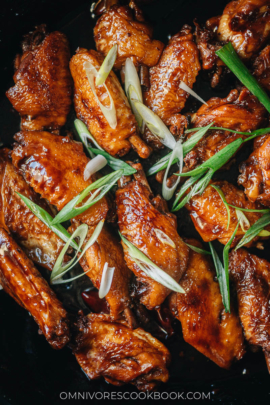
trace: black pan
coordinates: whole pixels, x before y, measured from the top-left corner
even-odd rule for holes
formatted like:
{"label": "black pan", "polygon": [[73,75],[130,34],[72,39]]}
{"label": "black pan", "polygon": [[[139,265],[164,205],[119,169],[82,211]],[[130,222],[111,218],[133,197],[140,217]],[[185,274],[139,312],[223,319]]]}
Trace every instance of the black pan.
{"label": "black pan", "polygon": [[[8,296],[1,290],[0,295],[0,404],[56,405],[67,402],[76,404],[90,402],[96,404],[104,403],[98,396],[91,400],[78,399],[78,393],[84,394],[86,399],[86,393],[96,394],[101,392],[134,393],[131,398],[136,398],[136,389],[130,386],[115,387],[102,381],[89,381],[82,371],[68,348],[58,351],[53,351],[42,336],[37,333],[38,328],[33,319]],[[223,370],[183,341],[180,324],[176,322],[174,336],[164,342],[172,353],[169,382],[158,389],[163,399],[155,399],[155,403],[175,403],[176,394],[180,394],[179,401],[189,393],[187,403],[209,402],[224,404],[269,404],[270,398],[269,377],[262,352],[254,353],[248,352],[243,359],[234,365],[230,371]],[[94,48],[93,29],[95,22],[91,17],[90,2],[63,0],[42,0],[38,1],[30,0],[2,0],[2,8],[0,19],[1,74],[0,79],[0,115],[1,141],[7,146],[11,146],[14,134],[19,130],[19,117],[5,97],[5,92],[12,84],[13,67],[12,63],[16,53],[20,51],[20,43],[22,36],[39,24],[46,23],[50,30],[61,29],[69,38],[72,55],[77,47]],[[175,33],[186,23],[191,24],[195,16],[201,22],[222,12],[226,1],[222,0],[157,0],[143,5],[147,17],[155,26],[155,38],[167,42],[168,36]],[[80,308],[87,310],[80,297],[80,292],[89,285],[86,277],[70,287],[58,287],[57,293],[67,309],[75,313]],[[224,90],[212,91],[207,81],[200,77],[196,86],[200,89],[200,94],[205,100],[213,96],[225,96],[236,83],[231,83]],[[178,224],[180,235],[190,237],[198,237],[185,209],[180,211]],[[237,162],[230,171],[217,173],[217,177],[236,183],[239,163],[249,155],[250,151],[248,146],[238,154]],[[255,250],[257,255],[270,259],[270,250],[266,248],[264,252]],[[74,112],[71,112],[67,128],[73,129]],[[157,183],[152,179],[151,186],[155,192],[160,191]],[[198,108],[193,100],[186,109]],[[152,164],[159,157],[155,154],[151,159]],[[67,400],[65,393],[70,393],[73,399]],[[129,403],[140,402],[138,399],[127,401]],[[49,276],[42,270],[44,277]]]}

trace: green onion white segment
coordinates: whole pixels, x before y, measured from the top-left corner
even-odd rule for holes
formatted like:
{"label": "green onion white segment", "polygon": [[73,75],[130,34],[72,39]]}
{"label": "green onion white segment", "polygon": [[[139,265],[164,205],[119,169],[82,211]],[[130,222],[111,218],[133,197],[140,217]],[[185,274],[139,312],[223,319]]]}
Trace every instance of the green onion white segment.
{"label": "green onion white segment", "polygon": [[195,98],[199,100],[202,103],[207,105],[207,103],[194,91],[189,87],[182,81],[181,82],[179,87],[183,90],[190,94],[191,95]]}
{"label": "green onion white segment", "polygon": [[93,174],[100,170],[107,165],[107,160],[102,155],[98,155],[88,162],[85,168],[84,173],[84,180],[87,181],[91,176]]}
{"label": "green onion white segment", "polygon": [[115,267],[108,267],[108,263],[106,262],[103,269],[99,292],[99,298],[101,299],[105,297],[107,295],[110,290],[112,283]]}
{"label": "green onion white segment", "polygon": [[115,44],[110,50],[104,60],[97,74],[96,79],[96,85],[98,86],[104,84],[114,65],[117,55],[117,44]]}
{"label": "green onion white segment", "polygon": [[140,132],[143,133],[144,131],[144,122],[141,116],[135,106],[134,101],[136,100],[143,103],[143,99],[140,81],[137,71],[133,62],[130,58],[127,58],[125,64],[125,91],[131,106],[131,108],[136,119],[139,127]]}
{"label": "green onion white segment", "polygon": [[183,168],[183,158],[184,160],[182,142],[180,139],[175,145],[169,160],[168,166],[167,166],[163,180],[162,187],[162,192],[163,198],[167,201],[171,199],[180,181],[180,177],[178,177],[174,185],[170,188],[167,185],[167,179],[171,165],[176,157],[178,161],[179,171],[179,173],[181,173]]}
{"label": "green onion white segment", "polygon": [[166,272],[161,269],[154,263],[136,247],[123,236],[119,233],[121,238],[123,242],[128,248],[128,252],[130,256],[134,261],[139,268],[149,277],[169,289],[173,291],[181,293],[185,293],[184,289],[170,276]]}

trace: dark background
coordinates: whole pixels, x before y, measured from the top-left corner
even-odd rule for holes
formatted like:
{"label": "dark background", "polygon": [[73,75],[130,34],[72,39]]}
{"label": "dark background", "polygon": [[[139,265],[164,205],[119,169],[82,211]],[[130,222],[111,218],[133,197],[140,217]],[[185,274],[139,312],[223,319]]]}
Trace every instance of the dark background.
{"label": "dark background", "polygon": [[[0,404],[56,405],[68,402],[59,400],[59,392],[66,391],[75,392],[136,391],[132,386],[114,387],[102,381],[88,381],[68,348],[58,351],[53,351],[42,336],[38,335],[37,326],[30,316],[2,291],[0,295]],[[49,29],[59,29],[66,33],[70,41],[72,54],[78,46],[89,48],[94,46],[92,31],[94,23],[90,13],[91,2],[63,0],[54,1],[48,0],[25,0],[15,1],[2,0],[0,16],[0,48],[1,52],[0,81],[0,138],[5,144],[10,145],[15,132],[19,130],[19,117],[4,96],[4,92],[12,85],[13,61],[16,53],[20,52],[20,45],[23,35],[41,23],[47,23]],[[269,404],[270,399],[269,378],[262,353],[247,353],[243,359],[233,366],[230,371],[222,370],[182,340],[180,323],[177,323],[175,335],[165,343],[172,353],[171,376],[168,383],[160,387],[160,392],[211,392],[211,403],[246,405],[257,404]],[[226,1],[196,0],[157,0],[144,7],[147,19],[153,21],[155,28],[155,38],[167,42],[168,35],[176,33],[185,22],[191,24],[194,16],[203,22],[208,18],[222,12]],[[217,93],[210,90],[208,83],[199,78],[200,96],[207,98],[216,95],[223,96],[229,92],[229,87]],[[179,223],[181,235],[188,236],[192,227],[183,209]],[[237,172],[230,172],[226,178],[235,181]],[[63,299],[69,309],[73,309],[65,299],[66,293]],[[86,401],[73,400],[72,403],[86,403]],[[185,401],[190,404],[201,401]],[[103,401],[90,401],[95,404]],[[240,161],[245,158],[240,154]],[[163,405],[169,401],[162,401]]]}

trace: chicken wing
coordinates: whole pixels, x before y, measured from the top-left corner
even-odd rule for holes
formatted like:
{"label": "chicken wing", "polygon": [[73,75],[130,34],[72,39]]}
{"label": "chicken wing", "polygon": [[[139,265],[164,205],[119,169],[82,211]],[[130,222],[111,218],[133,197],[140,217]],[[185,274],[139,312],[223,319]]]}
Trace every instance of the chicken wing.
{"label": "chicken wing", "polygon": [[236,287],[238,299],[239,314],[244,331],[245,337],[250,344],[262,347],[264,352],[269,372],[270,372],[270,265],[267,261],[249,253],[244,248],[230,253],[230,262],[229,266],[230,278]]}
{"label": "chicken wing", "polygon": [[[14,137],[19,143],[14,149],[12,155],[15,166],[21,169],[27,182],[44,198],[61,210],[67,203],[96,179],[96,175],[92,175],[88,181],[84,180],[84,169],[89,160],[83,152],[82,144],[72,141],[67,137],[62,137],[45,132],[20,132]],[[108,229],[104,227],[96,243],[86,252],[85,257],[79,262],[95,286],[99,289],[104,263],[108,262],[110,267],[115,267],[114,280],[110,292],[106,297],[112,316],[116,316],[131,304],[128,291],[131,272],[124,263],[123,252],[119,243]],[[113,220],[111,203],[110,198],[106,196],[86,211],[72,220],[71,233],[82,223],[89,225],[89,238],[98,222],[103,219]]]}
{"label": "chicken wing", "polygon": [[[212,262],[207,255],[204,255],[191,251],[186,273],[181,280],[180,284],[185,291],[185,294],[173,293],[169,296],[169,306],[172,312],[181,323],[182,327],[183,336],[185,340],[203,354],[208,357],[219,366],[226,369],[230,367],[234,360],[238,360],[242,358],[245,352],[243,335],[238,316],[231,302],[231,313],[226,313],[223,304],[218,283],[215,279],[216,275]],[[187,242],[193,246],[202,247],[200,243],[194,240],[191,240]]]}
{"label": "chicken wing", "polygon": [[253,73],[255,77],[262,87],[263,87],[270,92],[270,44],[263,49],[259,55],[255,60],[253,67],[254,68]]}
{"label": "chicken wing", "polygon": [[35,216],[16,193],[22,194],[37,204],[50,213],[50,209],[44,200],[40,199],[38,195],[32,190],[12,164],[8,156],[10,150],[2,149],[0,153],[0,226],[10,231],[15,239],[24,249],[31,260],[47,269],[52,270],[55,262],[64,244],[62,240]]}
{"label": "chicken wing", "polygon": [[[266,124],[266,120],[267,114],[265,109],[255,96],[251,95],[247,89],[243,89],[240,93],[236,90],[232,90],[226,98],[222,99],[216,97],[212,98],[208,101],[208,105],[203,105],[197,112],[192,119],[192,125],[194,128],[207,126],[212,122],[214,126],[231,129],[242,132],[252,131],[261,127]],[[245,136],[226,131],[218,130],[210,130],[186,156],[184,160],[187,167],[190,170],[194,169],[197,165],[201,164],[213,156],[219,151],[229,144],[240,137],[245,138]],[[192,135],[192,134],[189,135],[189,139]]]}
{"label": "chicken wing", "polygon": [[240,166],[240,170],[241,174],[238,178],[238,184],[242,185],[245,189],[245,193],[250,201],[253,202],[257,201],[266,206],[270,206],[270,135],[268,135],[263,137],[262,142],[258,143],[257,141],[255,144],[255,150],[250,156],[247,161],[243,162]]}
{"label": "chicken wing", "polygon": [[6,93],[7,97],[14,107],[21,115],[21,129],[30,131],[47,129],[58,133],[59,129],[65,124],[71,105],[72,81],[68,65],[70,57],[68,41],[65,35],[57,31],[47,34],[44,26],[39,26],[37,30],[27,36],[22,45],[23,54],[16,57],[15,66],[16,71],[14,77],[15,86],[10,88]]}
{"label": "chicken wing", "polygon": [[119,70],[127,58],[131,58],[136,65],[142,64],[151,67],[156,65],[164,48],[164,44],[157,40],[152,39],[152,29],[144,20],[142,14],[134,2],[130,2],[130,6],[120,6],[116,5],[112,7],[99,18],[94,29],[94,37],[97,50],[106,55],[115,43],[118,47],[118,52],[116,61],[114,67]]}
{"label": "chicken wing", "polygon": [[164,345],[141,328],[135,329],[129,329],[124,321],[114,322],[110,316],[106,315],[89,314],[89,316],[78,319],[78,331],[74,353],[78,362],[87,376],[91,379],[96,379],[102,377],[108,382],[115,385],[122,385],[126,383],[130,383],[136,386],[139,390],[146,391],[152,390],[161,382],[167,382],[169,376],[167,368],[170,361],[170,353]]}
{"label": "chicken wing", "polygon": [[112,128],[103,114],[91,89],[84,67],[85,63],[91,63],[98,71],[102,63],[104,57],[99,53],[95,51],[82,49],[79,48],[71,60],[70,65],[71,72],[74,80],[75,88],[74,103],[77,117],[84,122],[101,147],[113,156],[117,155],[122,156],[129,152],[132,145],[141,158],[147,158],[150,154],[150,150],[140,138],[137,134],[137,125],[136,120],[132,112],[127,99],[116,75],[112,71],[106,80],[107,91],[104,85],[96,86],[96,90],[97,96],[104,106],[109,108],[111,103],[109,95],[111,96],[116,110],[116,114],[117,124],[116,128]]}
{"label": "chicken wing", "polygon": [[193,36],[191,27],[185,25],[180,32],[172,37],[162,54],[160,61],[156,66],[150,69],[150,90],[144,93],[145,104],[161,118],[170,128],[172,134],[179,135],[182,127],[182,121],[180,112],[184,107],[189,94],[179,87],[182,81],[191,88],[192,88],[200,69],[199,55],[197,47],[193,40]]}
{"label": "chicken wing", "polygon": [[[234,208],[230,208],[230,224],[227,230],[228,217],[226,208],[219,194],[210,184],[201,195],[194,196],[186,206],[189,212],[196,229],[199,233],[205,242],[216,240],[225,245],[231,237],[238,223],[238,219]],[[250,209],[261,209],[260,204],[250,202],[246,197],[243,191],[226,181],[217,181],[212,183],[220,188],[224,194],[226,201],[230,204],[241,208]],[[263,215],[257,212],[243,212],[249,221],[250,225],[252,225]],[[244,232],[240,226],[232,243],[232,247],[236,245],[244,235]],[[250,242],[248,246],[254,245],[258,241],[259,237],[257,236]]]}
{"label": "chicken wing", "polygon": [[[185,270],[187,265],[189,250],[178,234],[176,228],[176,221],[174,215],[169,213],[165,202],[159,196],[154,199],[140,164],[134,165],[138,172],[134,176],[135,180],[123,179],[124,184],[116,191],[116,198],[118,221],[119,227],[121,234],[139,249],[158,266],[177,281],[179,281]],[[126,263],[135,275],[137,279],[137,284],[136,292],[141,302],[150,310],[162,304],[170,292],[170,290],[147,276],[134,261],[129,254],[127,246],[123,243]],[[175,247],[163,243],[156,233],[156,230],[164,232],[174,243]]]}
{"label": "chicken wing", "polygon": [[64,308],[46,282],[41,276],[32,263],[4,229],[0,227],[0,282],[4,290],[10,295],[24,308],[32,315],[47,340],[54,349],[60,349],[66,345],[69,341],[69,324],[67,314]]}

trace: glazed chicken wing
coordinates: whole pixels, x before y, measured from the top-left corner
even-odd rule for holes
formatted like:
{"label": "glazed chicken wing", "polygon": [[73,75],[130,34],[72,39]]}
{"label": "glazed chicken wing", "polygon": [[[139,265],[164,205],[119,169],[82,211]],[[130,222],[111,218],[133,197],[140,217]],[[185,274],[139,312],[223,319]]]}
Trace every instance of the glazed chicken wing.
{"label": "glazed chicken wing", "polygon": [[76,55],[73,56],[70,63],[70,67],[73,78],[75,87],[74,104],[77,116],[80,119],[86,124],[90,132],[95,138],[99,145],[112,155],[122,156],[129,152],[131,145],[142,158],[146,158],[150,155],[150,150],[140,138],[137,134],[137,125],[136,120],[132,112],[127,99],[116,75],[111,71],[106,81],[107,91],[104,85],[96,86],[96,94],[102,104],[108,108],[112,104],[108,94],[108,91],[112,99],[116,110],[116,116],[117,124],[115,128],[111,127],[101,110],[99,105],[91,89],[85,68],[85,63],[91,63],[98,72],[103,60],[103,56],[99,53],[95,51],[88,51],[84,49],[78,49]]}
{"label": "glazed chicken wing", "polygon": [[244,249],[240,249],[230,254],[230,265],[229,263],[230,278],[233,282],[237,290],[239,313],[241,321],[244,331],[245,337],[250,344],[262,347],[264,352],[269,372],[270,372],[270,265],[267,261],[249,253]]}
{"label": "glazed chicken wing", "polygon": [[[216,240],[225,245],[231,237],[238,223],[238,219],[234,208],[230,208],[230,224],[228,230],[227,229],[228,217],[226,208],[219,194],[210,184],[201,195],[197,195],[191,198],[190,202],[186,206],[197,231],[205,242]],[[217,181],[212,183],[220,188],[224,194],[225,198],[228,203],[237,207],[248,209],[261,209],[260,204],[250,202],[246,197],[243,191],[226,181]],[[244,212],[251,226],[263,215],[261,213],[255,212]],[[236,245],[244,235],[244,232],[240,226],[232,243],[232,247]],[[248,246],[253,245],[257,242],[259,237],[257,236],[250,242]]]}
{"label": "glazed chicken wing", "polygon": [[102,377],[108,382],[115,385],[122,385],[126,383],[130,383],[136,386],[139,390],[146,391],[152,390],[161,382],[167,382],[169,376],[167,368],[170,361],[170,356],[169,352],[163,344],[142,329],[129,329],[124,321],[114,322],[110,316],[104,315],[91,314],[86,317],[78,319],[78,333],[76,339],[76,344],[74,352],[77,360],[83,370],[90,379],[96,379]]}
{"label": "glazed chicken wing", "polygon": [[265,135],[267,136],[263,136],[261,140],[254,143],[255,146],[254,151],[250,156],[247,161],[243,162],[240,166],[240,170],[241,174],[238,178],[238,183],[245,188],[245,193],[250,201],[253,202],[257,201],[262,204],[270,207],[270,135]]}
{"label": "glazed chicken wing", "polygon": [[21,129],[30,131],[47,129],[58,133],[59,129],[65,124],[71,105],[72,81],[68,66],[70,57],[68,41],[65,35],[57,31],[47,34],[44,26],[39,26],[37,30],[27,36],[22,45],[23,50],[23,54],[17,56],[15,63],[16,71],[14,77],[15,85],[6,92],[7,97],[14,107],[21,115]]}
{"label": "glazed chicken wing", "polygon": [[264,48],[256,59],[253,66],[254,68],[253,74],[262,87],[263,87],[270,92],[270,45],[269,45]]}
{"label": "glazed chicken wing", "polygon": [[[232,90],[226,98],[222,99],[216,97],[212,98],[208,101],[208,105],[203,105],[197,112],[192,119],[192,125],[194,128],[207,126],[212,122],[214,126],[231,129],[242,132],[252,131],[261,127],[266,124],[266,118],[267,114],[265,109],[255,96],[251,95],[247,89],[243,89],[240,93],[236,90]],[[219,151],[229,144],[240,137],[245,138],[245,136],[226,131],[218,130],[212,130],[208,132],[186,156],[184,160],[186,167],[190,170],[194,169],[197,165],[201,164],[213,156]],[[192,134],[189,135],[189,139],[192,135]]]}
{"label": "glazed chicken wing", "polygon": [[[169,305],[171,310],[176,317],[181,322],[183,335],[185,340],[203,354],[208,357],[219,366],[228,369],[234,360],[239,360],[245,354],[242,329],[238,317],[231,302],[231,313],[226,313],[223,304],[218,283],[215,279],[215,271],[212,262],[207,255],[204,255],[191,251],[186,273],[181,280],[180,284],[185,291],[185,294],[173,293],[169,296]],[[201,244],[196,241],[192,240],[187,243],[201,248]]]}
{"label": "glazed chicken wing", "polygon": [[58,300],[53,292],[45,280],[41,276],[32,263],[4,229],[0,227],[0,283],[5,291],[10,295],[24,308],[32,315],[47,340],[54,349],[60,349],[69,342],[69,328],[67,314],[62,305]]}
{"label": "glazed chicken wing", "polygon": [[[174,215],[169,213],[165,203],[159,196],[154,199],[140,164],[132,165],[137,169],[138,173],[134,175],[135,179],[130,182],[128,178],[123,180],[123,185],[117,190],[116,195],[117,211],[119,228],[122,235],[154,262],[158,266],[177,281],[179,281],[185,270],[187,265],[188,255],[188,248],[177,233],[176,227],[176,223]],[[126,263],[135,275],[137,279],[137,285],[136,292],[141,302],[150,310],[162,304],[170,290],[147,276],[134,261],[129,254],[127,246],[123,243]],[[175,247],[163,243],[156,232],[162,231],[174,242]]]}
{"label": "glazed chicken wing", "polygon": [[[21,169],[27,182],[44,198],[61,210],[67,203],[96,179],[96,175],[92,175],[89,180],[84,181],[84,169],[89,160],[85,155],[81,144],[70,140],[68,137],[61,137],[45,132],[20,132],[14,137],[20,144],[15,147],[12,155],[15,166]],[[104,264],[108,262],[110,267],[115,267],[113,283],[109,293],[106,297],[112,316],[116,316],[131,304],[128,292],[130,275],[130,271],[124,263],[123,252],[120,244],[106,227],[104,227],[96,243],[86,252],[85,256],[80,262],[83,268],[95,286],[99,289]],[[111,206],[110,198],[106,196],[86,211],[72,220],[72,227],[69,231],[73,232],[82,222],[89,226],[89,237],[100,220],[104,219],[113,220],[110,216]]]}
{"label": "glazed chicken wing", "polygon": [[50,213],[49,207],[44,200],[40,199],[38,195],[32,190],[12,164],[8,156],[9,152],[7,149],[2,149],[0,153],[0,226],[10,231],[15,239],[25,250],[29,258],[38,264],[52,270],[56,260],[64,244],[62,240],[35,216],[16,193],[20,193]]}
{"label": "glazed chicken wing", "polygon": [[[131,58],[136,65],[145,65],[149,67],[155,66],[159,59],[164,46],[162,42],[152,39],[152,29],[146,24],[140,11],[134,2],[130,2],[130,6],[120,6],[116,5],[112,7],[101,16],[97,22],[94,31],[94,37],[97,50],[106,55],[115,43],[118,47],[118,52],[115,64],[115,68],[120,69],[127,58]],[[133,16],[132,7],[135,15]]]}
{"label": "glazed chicken wing", "polygon": [[198,51],[193,39],[192,29],[188,26],[184,26],[180,32],[172,37],[162,54],[160,61],[156,66],[150,69],[150,87],[149,91],[144,93],[145,104],[161,118],[166,124],[170,126],[171,132],[176,135],[180,134],[182,123],[182,118],[179,112],[184,108],[188,93],[183,90],[179,87],[182,81],[191,88],[195,82],[200,68],[199,56]]}

